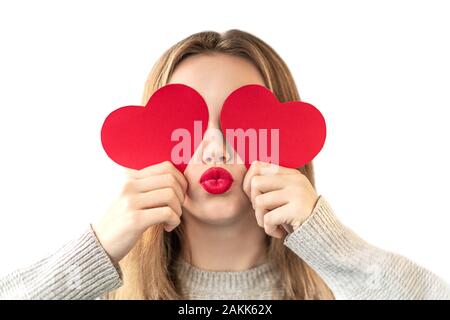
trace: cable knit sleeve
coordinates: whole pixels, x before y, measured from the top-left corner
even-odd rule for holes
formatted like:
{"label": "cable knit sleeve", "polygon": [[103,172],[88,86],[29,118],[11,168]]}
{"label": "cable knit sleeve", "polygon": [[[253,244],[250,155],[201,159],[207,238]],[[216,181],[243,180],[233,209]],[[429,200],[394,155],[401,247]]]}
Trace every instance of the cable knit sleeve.
{"label": "cable knit sleeve", "polygon": [[438,276],[404,257],[378,248],[366,242],[351,230],[340,223],[331,207],[324,197],[320,196],[310,217],[297,229],[285,238],[284,244],[294,252],[319,274],[328,285],[338,299],[450,299],[450,287]]}
{"label": "cable knit sleeve", "polygon": [[120,268],[114,265],[98,240],[91,226],[77,238],[70,241],[53,254],[28,267],[17,270],[0,279],[0,299],[92,299],[99,298],[104,294],[117,288],[122,285]]}

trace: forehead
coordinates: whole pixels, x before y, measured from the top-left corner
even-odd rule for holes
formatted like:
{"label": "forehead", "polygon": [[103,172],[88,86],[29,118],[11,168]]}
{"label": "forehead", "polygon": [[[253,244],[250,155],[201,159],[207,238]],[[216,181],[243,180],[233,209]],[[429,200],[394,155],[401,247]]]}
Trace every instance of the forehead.
{"label": "forehead", "polygon": [[219,108],[230,93],[241,86],[249,84],[254,84],[265,85],[262,76],[257,68],[251,61],[246,58],[222,53],[202,53],[190,56],[184,59],[175,69],[168,83],[179,83],[187,85],[198,91],[203,97],[213,113],[215,109]]}

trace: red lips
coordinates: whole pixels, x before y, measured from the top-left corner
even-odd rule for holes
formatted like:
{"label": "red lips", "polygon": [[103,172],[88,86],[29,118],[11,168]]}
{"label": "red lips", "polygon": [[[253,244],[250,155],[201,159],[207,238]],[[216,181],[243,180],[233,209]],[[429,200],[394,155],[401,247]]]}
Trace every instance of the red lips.
{"label": "red lips", "polygon": [[232,176],[227,170],[220,167],[212,167],[204,172],[201,177],[199,181],[201,185],[208,193],[215,194],[221,194],[226,192],[231,186],[233,182]]}

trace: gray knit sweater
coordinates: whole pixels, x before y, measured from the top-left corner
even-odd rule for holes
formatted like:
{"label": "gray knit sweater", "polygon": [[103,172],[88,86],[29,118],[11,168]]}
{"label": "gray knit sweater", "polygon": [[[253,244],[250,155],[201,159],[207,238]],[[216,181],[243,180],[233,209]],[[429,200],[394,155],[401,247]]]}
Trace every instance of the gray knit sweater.
{"label": "gray knit sweater", "polygon": [[[286,237],[284,243],[318,273],[330,287],[337,299],[450,299],[450,287],[436,275],[402,256],[380,249],[366,242],[349,229],[340,223],[329,204],[321,195],[311,215],[297,230]],[[121,270],[115,267],[90,227],[80,237],[68,243],[52,255],[26,268],[17,270],[0,279],[0,299],[95,299],[122,285]],[[189,299],[275,299],[282,294],[283,289],[277,285],[278,274],[268,263],[243,271],[205,271],[181,260],[177,265],[177,277],[182,281],[182,289]]]}

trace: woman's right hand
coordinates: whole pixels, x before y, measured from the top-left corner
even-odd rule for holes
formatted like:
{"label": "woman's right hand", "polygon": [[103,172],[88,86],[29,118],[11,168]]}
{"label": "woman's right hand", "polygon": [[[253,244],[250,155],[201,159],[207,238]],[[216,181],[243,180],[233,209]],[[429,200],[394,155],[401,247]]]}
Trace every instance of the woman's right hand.
{"label": "woman's right hand", "polygon": [[143,233],[151,226],[162,223],[165,225],[165,230],[169,232],[179,225],[182,212],[182,206],[188,185],[187,181],[182,173],[177,169],[168,160],[139,170],[127,169],[128,178],[119,197],[113,203],[107,212],[98,223],[93,224],[93,229],[102,246],[112,259],[114,263],[118,263],[132,248]]}

